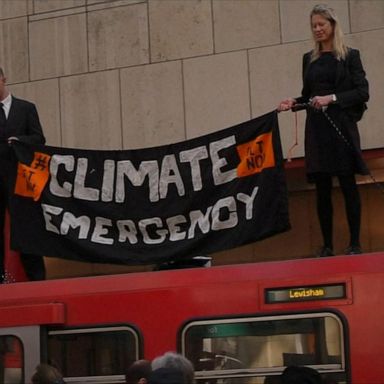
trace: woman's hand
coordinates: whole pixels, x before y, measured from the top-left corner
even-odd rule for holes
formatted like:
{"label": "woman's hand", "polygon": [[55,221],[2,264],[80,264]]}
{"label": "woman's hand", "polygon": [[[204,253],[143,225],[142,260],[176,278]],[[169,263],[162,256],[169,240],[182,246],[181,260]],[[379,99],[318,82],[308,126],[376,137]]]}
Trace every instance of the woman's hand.
{"label": "woman's hand", "polygon": [[326,95],[324,96],[317,96],[313,97],[310,101],[311,106],[316,109],[320,109],[327,106],[333,102],[333,96],[331,95]]}
{"label": "woman's hand", "polygon": [[15,136],[12,136],[7,138],[7,142],[9,145],[15,142],[15,141],[19,141],[19,138]]}
{"label": "woman's hand", "polygon": [[280,102],[277,108],[278,112],[290,110],[296,103],[296,100],[292,98],[288,98]]}

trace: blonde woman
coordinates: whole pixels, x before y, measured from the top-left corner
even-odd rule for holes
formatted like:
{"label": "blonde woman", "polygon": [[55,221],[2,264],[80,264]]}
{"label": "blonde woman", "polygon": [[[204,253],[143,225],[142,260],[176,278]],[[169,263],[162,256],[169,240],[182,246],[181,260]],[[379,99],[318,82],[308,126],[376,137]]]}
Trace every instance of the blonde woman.
{"label": "blonde woman", "polygon": [[[333,227],[332,186],[333,176],[337,177],[343,194],[350,235],[350,243],[344,254],[357,254],[362,253],[360,242],[360,228],[361,208],[360,197],[354,174],[367,174],[367,169],[361,155],[360,140],[357,123],[361,119],[369,97],[368,85],[358,49],[346,47],[339,22],[332,8],[325,5],[316,5],[310,13],[310,24],[314,41],[314,49],[303,56],[303,88],[301,97],[284,99],[278,106],[278,111],[286,111],[298,104],[308,104],[305,131],[305,150],[306,170],[308,181],[315,183],[317,195],[317,211],[323,238],[323,245],[317,253],[317,257],[333,256]],[[334,124],[329,121],[329,117]]]}

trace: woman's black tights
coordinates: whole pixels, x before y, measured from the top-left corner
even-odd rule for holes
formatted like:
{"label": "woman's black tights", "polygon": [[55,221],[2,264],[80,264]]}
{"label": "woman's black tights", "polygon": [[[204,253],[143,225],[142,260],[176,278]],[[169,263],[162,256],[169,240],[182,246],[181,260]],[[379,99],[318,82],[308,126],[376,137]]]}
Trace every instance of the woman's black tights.
{"label": "woman's black tights", "polygon": [[[333,249],[333,217],[332,194],[332,176],[327,174],[317,174],[315,177],[315,182],[317,194],[317,211],[324,242],[324,246]],[[360,246],[360,240],[361,201],[354,174],[338,176],[341,189],[344,197],[346,213],[350,232],[350,245]]]}

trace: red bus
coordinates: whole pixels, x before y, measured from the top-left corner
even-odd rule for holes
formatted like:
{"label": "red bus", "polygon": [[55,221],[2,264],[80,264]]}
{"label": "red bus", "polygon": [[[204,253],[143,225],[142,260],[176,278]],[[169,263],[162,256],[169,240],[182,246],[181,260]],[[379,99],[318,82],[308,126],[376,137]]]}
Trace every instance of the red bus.
{"label": "red bus", "polygon": [[195,366],[197,384],[242,384],[279,383],[279,377],[285,366],[294,364],[310,366],[320,371],[327,383],[380,384],[384,383],[384,366],[381,362],[384,342],[384,253],[354,256],[340,256],[321,259],[309,259],[125,274],[9,284],[0,286],[0,382],[9,384],[28,383],[36,365],[41,362],[49,362],[59,367],[68,383],[123,383],[125,370],[135,360],[141,358],[151,359],[167,351],[178,351],[191,360]]}

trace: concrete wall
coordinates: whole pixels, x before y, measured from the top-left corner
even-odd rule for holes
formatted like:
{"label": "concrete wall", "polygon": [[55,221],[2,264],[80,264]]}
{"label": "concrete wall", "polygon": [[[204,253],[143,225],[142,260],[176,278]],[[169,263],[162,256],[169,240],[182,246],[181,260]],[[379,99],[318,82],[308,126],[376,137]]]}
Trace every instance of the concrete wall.
{"label": "concrete wall", "polygon": [[[120,149],[149,147],[187,139],[221,129],[273,110],[283,97],[300,95],[302,54],[311,48],[308,13],[318,1],[310,0],[0,0],[0,65],[5,69],[11,90],[15,95],[32,100],[37,105],[49,145],[96,149]],[[381,126],[384,90],[384,0],[329,0],[339,17],[349,45],[360,49],[370,84],[371,99],[369,109],[360,125],[363,148],[384,148],[384,131]],[[297,170],[287,172],[292,192],[290,198],[293,230],[283,235],[215,256],[215,263],[251,261],[274,258],[305,257],[312,254],[314,247],[320,240],[314,210],[313,193],[305,183],[304,175]],[[368,185],[363,187],[364,207],[364,247],[371,251],[381,247],[375,223],[376,213],[384,203],[375,189]],[[48,259],[51,276],[102,273],[106,271],[117,271],[116,267],[76,264],[76,269],[67,261]],[[286,113],[279,116],[285,155],[295,138],[293,113]],[[292,153],[294,157],[303,157],[303,114],[299,114],[299,144]],[[344,217],[337,203],[336,221],[343,223]],[[339,248],[347,242],[344,238],[335,242]],[[375,169],[381,174],[382,164],[375,162]]]}

